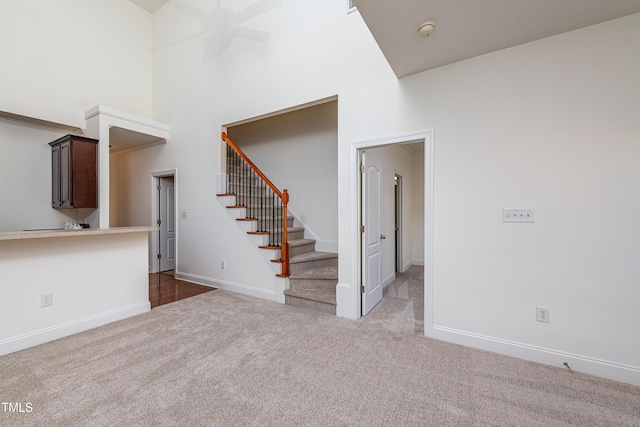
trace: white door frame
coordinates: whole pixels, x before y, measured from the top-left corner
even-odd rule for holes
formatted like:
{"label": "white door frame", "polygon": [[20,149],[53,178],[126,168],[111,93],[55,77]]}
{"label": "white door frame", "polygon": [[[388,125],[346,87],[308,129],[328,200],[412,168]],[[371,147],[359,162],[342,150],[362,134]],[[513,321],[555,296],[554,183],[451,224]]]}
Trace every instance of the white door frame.
{"label": "white door frame", "polygon": [[[387,145],[424,141],[424,285],[424,328],[426,336],[433,336],[434,314],[434,185],[434,129],[428,129],[423,131],[356,142],[351,143],[351,157],[352,173],[351,177],[353,200],[356,205],[350,220],[350,241],[351,253],[349,259],[353,260],[349,273],[349,288],[337,293],[338,315],[351,318],[360,318],[361,309],[360,286],[361,280],[360,261],[360,210],[359,205],[360,195],[359,150]],[[345,309],[341,309],[341,303]]]}
{"label": "white door frame", "polygon": [[403,243],[403,175],[398,171],[394,171],[394,178],[396,183],[394,187],[394,199],[395,203],[394,210],[394,217],[395,221],[394,232],[395,259],[396,267],[396,273],[404,272]]}
{"label": "white door frame", "polygon": [[[173,176],[174,180],[175,216],[175,253],[176,273],[178,268],[178,259],[179,255],[178,244],[179,235],[178,212],[178,193],[179,189],[178,182],[178,169],[169,169],[151,173],[150,184],[151,197],[150,222],[151,226],[157,226],[157,220],[159,216],[158,208],[159,204],[157,187],[162,177],[166,177]],[[159,261],[157,257],[160,245],[158,232],[150,232],[149,257],[149,269],[150,273],[155,273],[159,272]]]}

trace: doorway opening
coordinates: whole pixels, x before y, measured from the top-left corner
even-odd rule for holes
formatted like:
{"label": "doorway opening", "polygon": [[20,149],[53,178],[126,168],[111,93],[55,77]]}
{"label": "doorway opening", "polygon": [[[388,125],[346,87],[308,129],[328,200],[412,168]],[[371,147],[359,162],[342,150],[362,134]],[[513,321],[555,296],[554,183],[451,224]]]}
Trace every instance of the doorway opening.
{"label": "doorway opening", "polygon": [[[355,179],[358,204],[358,222],[357,237],[354,242],[359,267],[354,269],[353,282],[356,286],[351,288],[358,317],[367,315],[367,319],[377,322],[377,311],[387,312],[389,307],[399,306],[397,298],[406,298],[407,290],[405,285],[398,287],[399,280],[412,280],[412,287],[417,281],[420,291],[415,303],[407,302],[419,321],[415,329],[428,336],[433,324],[433,159],[434,150],[433,129],[422,132],[352,143],[353,160],[357,159],[358,172]],[[362,152],[382,159],[382,185],[387,187],[381,196],[381,211],[382,224],[377,235],[381,244],[380,264],[383,268],[380,274],[385,302],[390,291],[397,292],[396,299],[391,305],[386,302],[376,311],[377,300],[368,301],[371,295],[366,290],[373,285],[367,283],[371,268],[377,268],[376,264],[367,263],[367,238],[362,236],[366,233],[367,204],[363,203],[367,190],[367,166],[362,163]],[[405,164],[398,163],[403,156]],[[385,235],[395,239],[384,239]]]}
{"label": "doorway opening", "polygon": [[176,170],[153,173],[152,175],[151,202],[152,200],[151,215],[151,223],[158,227],[158,232],[151,233],[150,258],[150,273],[164,272],[173,275],[176,269],[177,263],[177,181]]}
{"label": "doorway opening", "polygon": [[[422,160],[424,143],[419,140],[408,143],[387,144],[382,146],[368,147],[360,151],[361,167],[360,200],[360,212],[362,228],[360,247],[361,281],[361,316],[367,315],[383,298],[388,296],[388,286],[393,283],[397,287],[396,279],[401,280],[403,271],[422,261],[423,254],[413,252],[413,246],[421,246],[424,236],[419,231],[418,222],[424,221],[421,216],[422,209],[412,209],[413,203],[421,200],[417,193],[423,192],[422,178],[423,174],[422,162],[416,163],[416,159]],[[405,192],[409,208],[404,209]],[[406,241],[407,246],[406,251],[403,247]]]}

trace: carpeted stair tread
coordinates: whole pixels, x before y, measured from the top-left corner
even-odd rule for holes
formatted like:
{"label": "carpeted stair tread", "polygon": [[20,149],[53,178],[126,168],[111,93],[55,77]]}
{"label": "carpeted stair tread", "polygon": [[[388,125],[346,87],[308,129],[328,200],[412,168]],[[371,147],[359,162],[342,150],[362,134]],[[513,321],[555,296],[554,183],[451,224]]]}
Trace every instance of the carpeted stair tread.
{"label": "carpeted stair tread", "polygon": [[[301,231],[303,231],[306,229],[303,227],[287,227],[287,232],[289,233],[293,233]],[[278,233],[282,232],[282,227],[271,228],[269,227],[263,227],[266,229],[274,233]],[[291,246],[291,242],[295,241],[296,240],[290,240],[289,242]]]}
{"label": "carpeted stair tread", "polygon": [[338,255],[337,253],[325,252],[313,251],[309,252],[295,256],[290,258],[290,263],[299,263],[303,262],[321,260],[335,258],[337,259]]}
{"label": "carpeted stair tread", "polygon": [[331,267],[326,267],[313,269],[291,275],[289,279],[324,279],[328,280],[335,279],[337,284],[338,276],[338,270],[336,265]]}
{"label": "carpeted stair tread", "polygon": [[332,305],[336,305],[336,295],[335,290],[317,289],[308,290],[298,289],[288,289],[284,291],[285,295],[289,296],[313,301]]}
{"label": "carpeted stair tread", "polygon": [[289,241],[289,245],[290,247],[294,247],[306,245],[315,243],[315,240],[311,239],[299,239],[295,240]]}

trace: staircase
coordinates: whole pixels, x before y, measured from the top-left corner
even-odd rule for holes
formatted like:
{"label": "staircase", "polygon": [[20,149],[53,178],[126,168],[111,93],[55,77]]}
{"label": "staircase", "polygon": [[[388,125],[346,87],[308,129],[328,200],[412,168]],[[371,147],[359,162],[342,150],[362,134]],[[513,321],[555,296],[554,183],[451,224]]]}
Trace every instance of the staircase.
{"label": "staircase", "polygon": [[[264,256],[273,263],[282,264],[281,273],[276,275],[289,279],[284,291],[284,304],[303,307],[334,315],[336,314],[336,287],[338,280],[338,257],[336,253],[315,251],[315,240],[304,238],[305,228],[294,226],[294,217],[286,215],[286,233],[282,218],[286,209],[286,201],[282,207],[277,201],[278,196],[269,189],[270,181],[266,185],[261,178],[262,174],[249,160],[247,167],[238,157],[247,158],[223,132],[223,139],[227,144],[227,174],[226,193],[216,195],[226,207],[231,216],[242,223],[246,233],[255,237],[256,246],[268,254]],[[246,169],[250,167],[256,169],[256,174]],[[284,191],[288,202],[288,193]],[[287,249],[283,250],[286,243]]]}
{"label": "staircase", "polygon": [[[289,288],[284,291],[286,304],[308,308],[334,315],[336,314],[336,286],[338,282],[338,257],[336,253],[322,252],[315,251],[315,240],[302,239],[297,241],[290,241],[291,250]],[[311,242],[302,244],[298,246],[297,242]],[[293,249],[301,248],[299,252]]]}

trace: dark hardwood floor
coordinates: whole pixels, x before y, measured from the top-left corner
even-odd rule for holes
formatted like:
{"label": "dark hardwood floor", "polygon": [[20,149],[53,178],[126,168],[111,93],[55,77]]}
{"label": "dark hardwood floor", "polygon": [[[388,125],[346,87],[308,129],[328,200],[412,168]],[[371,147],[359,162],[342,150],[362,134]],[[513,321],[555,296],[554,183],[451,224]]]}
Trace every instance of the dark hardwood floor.
{"label": "dark hardwood floor", "polygon": [[196,284],[176,279],[173,277],[173,273],[154,273],[149,275],[149,298],[152,308],[211,291],[217,289],[210,287]]}

